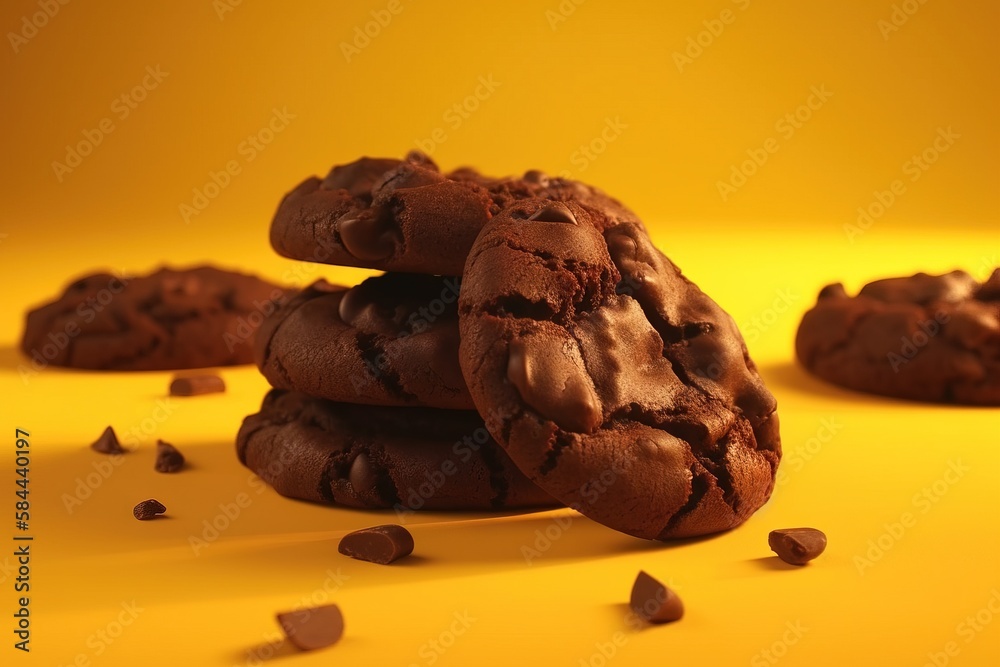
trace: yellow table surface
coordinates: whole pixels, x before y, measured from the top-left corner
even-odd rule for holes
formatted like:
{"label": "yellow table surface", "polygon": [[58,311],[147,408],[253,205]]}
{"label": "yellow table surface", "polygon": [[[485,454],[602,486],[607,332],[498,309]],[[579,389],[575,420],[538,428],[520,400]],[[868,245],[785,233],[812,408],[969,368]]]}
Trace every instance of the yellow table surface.
{"label": "yellow table surface", "polygon": [[[788,2],[737,0],[523,0],[492,4],[456,0],[212,1],[156,3],[5,0],[0,8],[4,28],[0,240],[0,493],[0,665],[363,665],[368,666],[627,665],[1000,665],[999,410],[906,403],[837,389],[806,375],[792,360],[794,329],[822,284],[842,279],[850,290],[877,277],[963,268],[982,278],[1000,257],[998,200],[1000,3],[909,0]],[[506,515],[420,514],[405,518],[417,542],[414,557],[387,568],[339,556],[337,539],[349,530],[395,519],[394,514],[331,509],[288,500],[261,486],[235,459],[233,439],[242,417],[256,410],[267,386],[253,368],[224,369],[226,395],[166,400],[170,373],[98,374],[49,368],[23,382],[17,348],[26,309],[53,297],[73,277],[101,268],[144,273],[159,264],[209,261],[301,285],[319,277],[353,284],[367,273],[278,259],[267,245],[267,225],[280,196],[302,178],[363,155],[399,156],[420,147],[447,169],[470,163],[493,175],[536,167],[599,185],[627,202],[647,222],[659,245],[739,322],[766,381],[779,400],[785,455],[773,501],[739,529],[713,538],[674,544],[646,544],[564,511]],[[16,651],[15,436],[17,427],[30,431],[31,653]],[[308,655],[278,645],[275,612],[327,600],[342,606],[348,628],[340,645]],[[683,597],[687,616],[677,624],[636,630],[626,614],[630,586],[641,568],[669,583]],[[771,528],[814,525],[829,534],[829,551],[806,568],[784,567],[766,547]],[[87,447],[109,423],[123,436],[137,431],[135,450],[114,468]],[[175,442],[192,464],[178,476],[151,469],[156,438]],[[167,504],[169,517],[142,524],[131,517],[132,505],[151,496]],[[543,551],[527,564],[523,549]]]}
{"label": "yellow table surface", "polygon": [[[769,231],[766,225],[735,225],[686,229],[654,225],[656,242],[740,322],[766,382],[778,398],[785,454],[773,499],[741,528],[712,538],[673,543],[648,543],[613,531],[567,510],[502,515],[421,513],[403,518],[417,543],[413,556],[388,567],[356,561],[337,554],[338,538],[352,529],[398,520],[393,512],[364,512],[306,504],[279,497],[236,461],[233,439],[242,417],[257,408],[267,386],[253,367],[222,369],[228,393],[187,399],[165,397],[171,372],[101,374],[50,368],[24,381],[17,368],[26,362],[17,350],[23,310],[49,297],[71,277],[94,266],[67,245],[7,253],[0,350],[1,422],[6,439],[0,481],[8,508],[0,566],[3,664],[74,665],[351,665],[965,665],[993,665],[1000,651],[1000,536],[997,503],[1000,474],[997,409],[925,405],[869,396],[832,387],[806,375],[793,361],[792,341],[798,321],[824,283],[842,278],[850,290],[877,276],[964,268],[982,278],[997,261],[998,234],[987,229],[952,227],[911,234],[883,225],[850,244],[838,225],[816,225],[813,232]],[[275,278],[356,281],[366,272],[301,264],[274,257],[261,234],[207,247],[145,245],[126,259],[131,270],[149,270],[157,257],[186,262],[210,257]],[[281,643],[274,612],[327,601],[339,604],[346,619],[346,636],[333,648],[303,654]],[[686,616],[677,624],[637,628],[626,605],[634,577],[641,568],[671,585],[685,602]],[[827,552],[803,569],[781,564],[766,546],[770,529],[803,525],[821,527],[830,538]],[[16,565],[13,536],[31,535],[31,654],[13,650]],[[24,534],[14,528],[16,427],[30,432],[30,529]],[[138,443],[117,467],[87,447],[108,423]],[[180,475],[159,475],[152,468],[156,438],[175,443],[191,463]],[[168,506],[166,519],[136,522],[131,506],[151,496]],[[525,547],[540,552],[526,563]]]}

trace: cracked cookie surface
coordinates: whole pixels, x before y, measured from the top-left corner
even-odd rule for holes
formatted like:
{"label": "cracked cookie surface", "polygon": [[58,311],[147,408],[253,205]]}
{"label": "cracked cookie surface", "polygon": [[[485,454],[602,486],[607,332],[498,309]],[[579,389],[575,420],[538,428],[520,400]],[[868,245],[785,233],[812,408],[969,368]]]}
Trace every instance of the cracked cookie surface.
{"label": "cracked cookie surface", "polygon": [[368,279],[353,288],[338,287],[319,280],[292,298],[261,326],[254,348],[258,367],[273,387],[297,391],[332,400],[378,405],[416,405],[454,409],[474,409],[458,361],[458,326],[457,307],[460,279],[414,274],[390,273]]}
{"label": "cracked cookie surface", "polygon": [[839,282],[822,288],[815,306],[803,316],[796,337],[796,356],[807,370],[826,381],[858,391],[912,400],[980,405],[1000,405],[1000,268],[982,284],[962,270],[940,275],[916,274],[909,277],[882,279],[867,284],[852,298]]}
{"label": "cracked cookie surface", "polygon": [[265,397],[260,412],[246,417],[237,436],[237,453],[240,461],[285,496],[323,503],[361,508],[432,509],[492,509],[559,505],[553,498],[527,480],[492,439],[475,411],[441,410],[426,408],[367,406],[333,402],[299,393],[273,390]]}
{"label": "cracked cookie surface", "polygon": [[529,479],[561,501],[597,521],[628,534],[649,539],[681,538],[727,530],[745,521],[770,496],[781,451],[775,400],[763,385],[732,318],[684,276],[651,242],[640,225],[624,223],[609,228],[594,224],[589,211],[575,204],[532,199],[514,204],[487,224],[468,256],[459,303],[462,369],[475,403],[492,434]]}
{"label": "cracked cookie surface", "polygon": [[391,271],[460,276],[468,253],[482,226],[503,208],[516,200],[537,196],[560,201],[574,201],[591,209],[595,219],[608,226],[624,221],[637,221],[636,215],[614,199],[594,187],[568,179],[549,177],[534,169],[520,178],[489,178],[467,167],[443,174],[428,156],[414,152],[403,159],[365,158],[333,168],[325,178],[310,177],[286,195],[279,206],[270,229],[271,244],[278,253],[294,259]]}
{"label": "cracked cookie surface", "polygon": [[286,295],[286,289],[253,276],[206,266],[180,270],[162,268],[148,275],[130,277],[99,273],[77,279],[54,301],[29,312],[21,347],[33,362],[84,369],[125,371],[183,369],[253,363],[252,339],[257,325]]}

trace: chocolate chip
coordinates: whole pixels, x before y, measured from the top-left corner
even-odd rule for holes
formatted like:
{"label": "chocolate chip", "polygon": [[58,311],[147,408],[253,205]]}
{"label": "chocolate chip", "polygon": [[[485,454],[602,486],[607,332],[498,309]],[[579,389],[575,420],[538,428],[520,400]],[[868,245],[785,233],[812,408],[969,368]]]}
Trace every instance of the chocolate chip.
{"label": "chocolate chip", "polygon": [[348,481],[352,490],[362,498],[370,498],[373,502],[377,502],[377,490],[379,486],[379,476],[365,452],[360,452],[351,464],[348,474]]}
{"label": "chocolate chip", "polygon": [[394,228],[391,213],[375,210],[361,211],[356,216],[340,220],[338,227],[344,247],[353,257],[366,261],[379,261],[389,258],[396,252],[398,231]]}
{"label": "chocolate chip", "polygon": [[441,183],[448,179],[434,168],[428,168],[418,164],[404,163],[395,169],[386,173],[375,185],[372,194],[380,199],[397,190],[409,188],[416,188]]}
{"label": "chocolate chip", "polygon": [[588,376],[578,348],[567,349],[541,337],[526,337],[511,341],[507,371],[507,378],[517,389],[523,401],[544,416],[567,430],[579,433],[592,433],[601,423],[603,416],[600,401]]}
{"label": "chocolate chip", "polygon": [[819,293],[818,299],[837,298],[845,298],[848,296],[842,283],[834,283],[823,287]]}
{"label": "chocolate chip", "polygon": [[821,531],[813,528],[792,528],[771,531],[768,537],[769,547],[777,554],[779,558],[787,563],[795,565],[803,565],[822,554],[826,547],[827,541],[826,535]]}
{"label": "chocolate chip", "polygon": [[302,650],[312,650],[329,646],[337,642],[343,634],[344,624],[342,613],[336,604],[330,604],[321,606],[280,613],[276,615],[278,621],[290,642]]}
{"label": "chocolate chip", "polygon": [[153,519],[158,515],[163,514],[166,510],[165,505],[154,499],[148,499],[137,504],[133,509],[133,514],[136,519],[143,521]]}
{"label": "chocolate chip", "polygon": [[365,290],[362,285],[358,285],[343,292],[343,294],[338,305],[338,314],[340,319],[345,323],[349,325],[353,325],[357,319],[369,309],[373,304],[372,296],[369,290]]}
{"label": "chocolate chip", "polygon": [[90,445],[92,449],[98,452],[106,454],[122,454],[127,451],[121,445],[112,427],[108,426],[97,440]]}
{"label": "chocolate chip", "polygon": [[630,600],[630,607],[634,613],[651,623],[664,623],[678,620],[683,617],[684,609],[683,604],[677,594],[644,571],[640,571],[633,585]]}
{"label": "chocolate chip", "polygon": [[185,458],[177,448],[170,444],[158,439],[156,459],[154,466],[156,471],[164,473],[171,473],[176,472],[184,466]]}
{"label": "chocolate chip", "polygon": [[976,292],[974,298],[980,301],[995,301],[1000,300],[1000,268],[994,270],[988,279],[982,283]]}
{"label": "chocolate chip", "polygon": [[549,177],[542,171],[533,169],[526,172],[523,177],[525,181],[545,187],[549,185]]}
{"label": "chocolate chip", "polygon": [[216,375],[200,375],[196,376],[177,377],[172,380],[169,389],[170,396],[193,396],[212,393],[223,393],[227,389],[222,378]]}
{"label": "chocolate chip", "polygon": [[531,215],[528,220],[543,222],[556,222],[563,223],[578,224],[575,216],[565,205],[558,202],[554,202],[545,206]]}
{"label": "chocolate chip", "polygon": [[437,166],[428,155],[418,150],[411,150],[406,155],[404,159],[407,162],[421,165],[437,170]]}
{"label": "chocolate chip", "polygon": [[338,549],[340,553],[356,559],[382,564],[388,564],[412,553],[414,546],[412,535],[402,526],[394,524],[387,524],[359,530],[345,535],[341,540]]}
{"label": "chocolate chip", "polygon": [[373,186],[386,172],[394,168],[399,164],[398,160],[373,158],[362,158],[351,163],[334,167],[323,181],[323,188],[330,190],[346,190],[351,197],[370,198]]}

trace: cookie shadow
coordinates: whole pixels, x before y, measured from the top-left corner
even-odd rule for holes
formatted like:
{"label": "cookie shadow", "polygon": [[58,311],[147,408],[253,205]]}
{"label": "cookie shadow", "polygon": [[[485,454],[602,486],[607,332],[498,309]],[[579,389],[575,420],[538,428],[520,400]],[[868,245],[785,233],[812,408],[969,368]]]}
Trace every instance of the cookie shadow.
{"label": "cookie shadow", "polygon": [[804,566],[790,564],[782,560],[776,556],[764,556],[759,558],[749,559],[747,562],[754,567],[766,571],[780,571],[801,570]]}
{"label": "cookie shadow", "polygon": [[29,360],[20,350],[16,345],[4,345],[0,347],[0,370],[17,371],[19,366],[27,364]]}
{"label": "cookie shadow", "polygon": [[847,389],[824,381],[810,374],[794,360],[758,365],[758,370],[768,387],[779,395],[785,391],[791,391],[847,402],[863,401],[888,405],[901,405],[907,402],[891,398]]}
{"label": "cookie shadow", "polygon": [[238,653],[233,657],[234,664],[259,664],[290,657],[303,652],[283,637],[277,637],[273,642],[262,642],[249,647]]}
{"label": "cookie shadow", "polygon": [[717,538],[720,534],[666,541],[647,540],[630,536],[607,527],[569,509],[560,509],[513,515],[504,518],[473,521],[456,520],[425,524],[415,528],[415,533],[421,538],[428,560],[475,566],[487,564],[494,568],[510,569],[527,568],[536,569],[573,562],[599,559],[646,552],[664,552]]}
{"label": "cookie shadow", "polygon": [[609,603],[604,608],[609,612],[609,622],[615,622],[620,623],[620,627],[622,631],[628,634],[635,634],[640,633],[657,628],[674,625],[674,622],[666,623],[652,623],[647,621],[638,615],[627,602]]}
{"label": "cookie shadow", "polygon": [[795,360],[758,365],[758,370],[763,379],[779,399],[788,390],[804,395],[823,398],[856,405],[862,404],[867,407],[879,409],[884,408],[906,408],[919,407],[925,409],[968,409],[975,410],[983,408],[979,405],[937,401],[929,401],[893,397],[846,388],[827,382],[809,373]]}

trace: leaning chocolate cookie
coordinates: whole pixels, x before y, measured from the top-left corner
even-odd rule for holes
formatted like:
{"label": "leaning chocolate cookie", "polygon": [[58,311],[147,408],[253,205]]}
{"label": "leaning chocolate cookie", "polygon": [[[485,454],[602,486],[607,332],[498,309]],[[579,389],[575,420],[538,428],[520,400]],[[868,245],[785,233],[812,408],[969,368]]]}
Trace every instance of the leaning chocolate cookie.
{"label": "leaning chocolate cookie", "polygon": [[941,275],[916,274],[910,277],[879,280],[865,285],[856,296],[850,297],[839,282],[822,288],[815,306],[803,316],[796,337],[796,355],[805,368],[826,381],[858,391],[913,400],[984,405],[1000,405],[1000,269],[995,270],[987,281],[980,283],[963,270]]}
{"label": "leaning chocolate cookie", "polygon": [[489,222],[475,243],[466,265],[459,305],[461,341],[460,360],[471,394],[489,429],[518,467],[538,486],[589,517],[625,533],[648,539],[687,537],[731,529],[744,521],[770,497],[780,453],[776,401],[763,385],[732,318],[688,280],[652,244],[641,227],[624,223],[602,232],[582,206],[532,199],[513,205]]}
{"label": "leaning chocolate cookie", "polygon": [[467,255],[482,226],[494,215],[513,201],[530,197],[576,202],[590,209],[597,225],[610,226],[622,221],[638,221],[635,215],[620,203],[592,186],[566,179],[548,177],[537,171],[528,171],[523,178],[488,178],[467,167],[446,175],[425,155],[413,152],[403,160],[364,158],[332,169],[326,178],[311,177],[287,194],[279,206],[271,226],[271,244],[277,252],[292,259],[401,272],[460,276]]}
{"label": "leaning chocolate cookie", "polygon": [[320,280],[291,299],[261,326],[256,339],[256,360],[262,373],[274,388],[300,391],[314,396],[345,402],[381,405],[416,405],[455,409],[474,408],[459,366],[457,301],[460,287],[460,279],[414,274],[390,273],[368,279],[353,288],[337,287]]}
{"label": "leaning chocolate cookie", "polygon": [[272,390],[265,398],[259,413],[246,417],[237,436],[238,459],[286,497],[359,508],[393,508],[406,511],[425,509],[491,509],[556,505],[556,501],[525,478],[492,439],[476,412],[422,408],[366,406],[332,402],[295,392]]}
{"label": "leaning chocolate cookie", "polygon": [[254,276],[205,266],[179,270],[162,268],[148,275],[125,277],[99,273],[77,279],[54,301],[29,312],[21,348],[35,366],[54,365],[85,369],[125,371],[183,369],[253,363],[252,339],[256,328],[286,295],[286,289]]}

